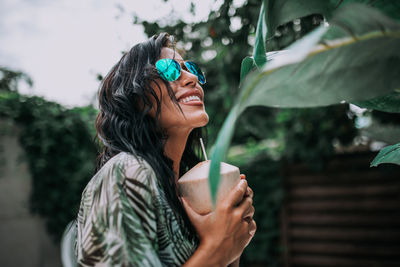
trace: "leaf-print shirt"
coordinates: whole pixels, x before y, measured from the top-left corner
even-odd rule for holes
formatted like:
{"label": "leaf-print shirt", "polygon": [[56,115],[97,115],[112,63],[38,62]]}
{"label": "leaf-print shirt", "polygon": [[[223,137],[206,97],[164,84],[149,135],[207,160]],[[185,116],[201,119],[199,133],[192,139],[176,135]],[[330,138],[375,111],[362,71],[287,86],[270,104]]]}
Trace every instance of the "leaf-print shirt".
{"label": "leaf-print shirt", "polygon": [[183,219],[173,211],[168,203],[163,190],[152,168],[144,159],[125,152],[121,152],[109,160],[90,181],[83,192],[78,216],[76,250],[78,262],[81,266],[182,266],[194,252],[198,244],[196,238],[191,236],[183,223]]}

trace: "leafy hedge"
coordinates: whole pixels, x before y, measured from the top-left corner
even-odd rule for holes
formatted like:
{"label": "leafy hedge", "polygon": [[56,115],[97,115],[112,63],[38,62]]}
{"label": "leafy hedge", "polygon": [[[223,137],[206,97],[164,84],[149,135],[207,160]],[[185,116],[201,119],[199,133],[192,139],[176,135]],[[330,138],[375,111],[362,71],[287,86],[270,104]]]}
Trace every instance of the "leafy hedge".
{"label": "leafy hedge", "polygon": [[[26,158],[29,164],[33,188],[31,195],[30,210],[44,217],[49,231],[56,241],[60,238],[65,227],[76,215],[80,200],[82,190],[93,174],[95,158],[97,152],[92,131],[88,126],[88,122],[84,120],[79,109],[69,110],[58,104],[47,101],[40,97],[28,97],[12,91],[2,90],[0,94],[0,118],[20,126],[19,140],[26,153]],[[97,112],[91,107],[83,108],[88,119]]]}

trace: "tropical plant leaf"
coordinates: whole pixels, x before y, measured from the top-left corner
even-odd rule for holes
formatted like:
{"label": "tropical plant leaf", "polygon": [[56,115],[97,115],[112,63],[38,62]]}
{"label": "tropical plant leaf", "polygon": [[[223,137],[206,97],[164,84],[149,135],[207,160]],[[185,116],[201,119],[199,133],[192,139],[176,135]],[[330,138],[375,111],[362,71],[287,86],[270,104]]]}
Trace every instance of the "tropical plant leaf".
{"label": "tropical plant leaf", "polygon": [[239,115],[239,106],[235,105],[231,110],[226,119],[219,133],[214,147],[211,152],[211,160],[209,176],[209,181],[211,193],[211,198],[214,205],[216,203],[216,199],[220,177],[220,162],[224,160],[226,156],[228,149],[229,145],[231,141],[236,121]]}
{"label": "tropical plant leaf", "polygon": [[321,14],[330,22],[336,9],[354,3],[361,3],[377,9],[384,13],[388,16],[395,20],[400,21],[400,1],[386,0],[332,0],[328,1],[314,0],[264,0],[263,2],[265,10],[265,24],[268,30],[263,33],[267,34],[263,36],[267,39],[272,38],[274,35],[278,26],[282,25],[299,18],[314,14]]}
{"label": "tropical plant leaf", "polygon": [[378,0],[372,1],[368,0],[370,4],[373,7],[378,9],[384,13],[388,16],[395,20],[400,21],[400,1],[392,0]]}
{"label": "tropical plant leaf", "polygon": [[266,62],[266,57],[265,55],[266,51],[265,42],[265,37],[267,33],[267,29],[264,18],[265,12],[265,7],[264,3],[262,3],[258,20],[256,33],[254,50],[253,51],[253,58],[255,62],[258,67],[262,67]]}
{"label": "tropical plant leaf", "polygon": [[242,60],[241,66],[240,81],[243,82],[248,73],[256,67],[256,64],[253,58],[248,56]]}
{"label": "tropical plant leaf", "polygon": [[400,21],[400,1],[392,0],[331,0],[332,4],[337,7],[342,7],[346,5],[346,4],[357,3],[361,3],[369,6],[379,10],[387,15],[393,19]]}
{"label": "tropical plant leaf", "polygon": [[[211,157],[210,180],[211,194],[214,201],[218,187],[220,162],[224,159],[233,134],[236,119],[246,107],[256,105],[278,107],[314,107],[335,104],[345,101],[352,102],[375,98],[389,93],[400,87],[400,76],[398,72],[400,65],[400,25],[390,19],[375,9],[359,4],[351,4],[337,10],[327,35],[331,38],[323,39],[323,45],[315,46],[326,30],[322,27],[317,29],[292,45],[285,53],[273,57],[273,61],[269,62],[260,70],[249,74],[243,83],[241,93],[224,124],[219,134]],[[339,38],[332,40],[332,36]]]}
{"label": "tropical plant leaf", "polygon": [[364,101],[356,102],[352,103],[360,107],[369,109],[373,109],[386,112],[396,113],[400,113],[400,93],[398,92],[392,92],[390,94]]}
{"label": "tropical plant leaf", "polygon": [[[358,37],[375,31],[383,33],[388,32],[388,33],[399,30],[400,24],[388,17],[378,10],[361,4],[349,4],[342,8],[338,9],[333,17],[329,22],[332,27],[323,38],[323,41],[338,39],[351,36],[356,39]],[[359,13],[364,12],[366,13]]]}
{"label": "tropical plant leaf", "polygon": [[400,143],[394,145],[388,146],[382,149],[374,159],[371,163],[370,167],[375,167],[383,163],[391,163],[400,165]]}
{"label": "tropical plant leaf", "polygon": [[[387,94],[400,87],[400,76],[398,72],[400,64],[400,24],[396,23],[377,11],[363,5],[353,4],[341,9],[335,21],[337,26],[329,27],[333,32],[339,33],[338,29],[343,28],[341,38],[350,28],[353,33],[351,37],[328,41],[324,45],[312,50],[297,46],[305,44],[305,40],[310,39],[315,32],[295,43],[291,51],[292,56],[283,56],[274,60],[274,64],[269,63],[260,71],[248,76],[243,86],[245,101],[241,101],[243,105],[250,106],[259,105],[277,107],[311,107],[331,105],[345,101],[350,102],[370,99]],[[309,54],[300,63],[296,55],[305,51]],[[354,21],[358,21],[362,25],[358,25]],[[368,32],[368,28],[372,29],[372,32]],[[376,31],[379,27],[383,31]]]}
{"label": "tropical plant leaf", "polygon": [[267,32],[266,39],[273,37],[278,26],[282,25],[295,19],[307,16],[313,14],[331,14],[335,7],[335,3],[329,1],[313,0],[264,0],[265,10],[265,19],[268,31]]}
{"label": "tropical plant leaf", "polygon": [[[212,200],[215,204],[220,176],[219,174],[220,170],[220,162],[224,160],[230,144],[237,119],[246,106],[245,104],[246,96],[245,98],[246,91],[239,99],[230,112],[221,129],[218,136],[214,147],[211,153],[211,163],[209,176],[209,180]],[[267,54],[272,67],[276,65],[274,60],[277,55],[281,55],[279,59],[285,58],[291,62],[295,59],[299,61],[306,56],[309,51],[318,41],[325,32],[327,28],[320,27],[311,34],[308,37],[297,42],[291,47],[296,52],[292,54],[292,50],[276,52],[271,52]]]}

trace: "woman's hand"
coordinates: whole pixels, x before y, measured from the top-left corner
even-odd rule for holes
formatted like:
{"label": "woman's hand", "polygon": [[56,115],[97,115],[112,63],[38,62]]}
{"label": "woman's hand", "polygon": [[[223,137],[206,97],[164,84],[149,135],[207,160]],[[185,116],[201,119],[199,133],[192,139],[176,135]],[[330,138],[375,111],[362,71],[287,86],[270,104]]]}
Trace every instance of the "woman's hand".
{"label": "woman's hand", "polygon": [[190,220],[195,228],[200,239],[200,244],[198,250],[201,250],[213,264],[225,266],[237,259],[251,240],[255,233],[256,229],[256,224],[253,219],[254,209],[252,202],[253,191],[248,186],[246,180],[242,178],[229,194],[218,202],[215,211],[205,215],[201,215],[195,212],[184,198],[181,198],[182,202]]}

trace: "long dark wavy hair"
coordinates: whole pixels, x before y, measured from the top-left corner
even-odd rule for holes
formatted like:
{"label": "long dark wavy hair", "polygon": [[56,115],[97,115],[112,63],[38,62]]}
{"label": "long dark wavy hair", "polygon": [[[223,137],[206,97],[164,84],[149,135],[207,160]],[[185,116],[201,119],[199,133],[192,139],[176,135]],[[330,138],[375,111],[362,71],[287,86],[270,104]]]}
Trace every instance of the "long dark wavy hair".
{"label": "long dark wavy hair", "polygon": [[[173,170],[173,161],[164,154],[164,146],[169,135],[160,127],[159,121],[161,108],[161,100],[157,96],[154,87],[161,91],[159,81],[163,82],[173,103],[182,111],[168,82],[161,79],[155,68],[155,62],[159,59],[162,48],[167,47],[174,48],[173,38],[166,33],[162,33],[151,37],[148,41],[137,44],[124,54],[117,64],[111,69],[102,82],[99,91],[99,112],[95,123],[98,139],[103,145],[103,150],[97,158],[96,172],[110,159],[120,152],[128,152],[143,158],[151,165],[165,192],[167,200],[175,212],[182,216],[184,223],[192,236],[196,236],[195,231],[188,218],[181,203],[178,198],[175,187],[175,176]],[[199,162],[200,148],[199,138],[206,140],[206,132],[204,127],[193,129],[188,138],[180,165],[180,174],[184,173]],[[152,97],[156,105],[156,113],[155,117],[150,116],[149,112],[153,107]],[[152,87],[150,84],[157,85]]]}

